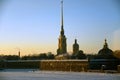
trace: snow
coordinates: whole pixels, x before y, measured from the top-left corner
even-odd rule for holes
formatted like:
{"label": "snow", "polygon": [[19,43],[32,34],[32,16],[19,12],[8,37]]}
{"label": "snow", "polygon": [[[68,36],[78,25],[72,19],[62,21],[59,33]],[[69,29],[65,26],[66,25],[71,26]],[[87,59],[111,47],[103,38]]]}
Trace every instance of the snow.
{"label": "snow", "polygon": [[116,73],[118,74],[99,73],[87,72],[65,72],[55,71],[57,72],[53,71],[40,71],[36,69],[8,69],[6,70],[0,71],[0,80],[120,80],[120,74]]}

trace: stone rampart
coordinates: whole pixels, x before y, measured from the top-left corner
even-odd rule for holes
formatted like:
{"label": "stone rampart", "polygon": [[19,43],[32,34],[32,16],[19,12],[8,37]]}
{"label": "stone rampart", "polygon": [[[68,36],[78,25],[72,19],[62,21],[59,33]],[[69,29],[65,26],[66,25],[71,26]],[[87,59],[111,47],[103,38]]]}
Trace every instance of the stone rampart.
{"label": "stone rampart", "polygon": [[40,70],[54,71],[71,71],[78,72],[85,71],[86,72],[88,68],[88,60],[42,60],[40,66]]}

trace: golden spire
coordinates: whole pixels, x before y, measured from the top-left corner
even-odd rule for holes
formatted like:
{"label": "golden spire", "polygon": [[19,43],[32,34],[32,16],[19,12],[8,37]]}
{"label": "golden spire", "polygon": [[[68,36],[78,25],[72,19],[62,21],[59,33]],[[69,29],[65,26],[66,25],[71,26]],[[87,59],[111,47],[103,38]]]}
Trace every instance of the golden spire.
{"label": "golden spire", "polygon": [[64,31],[63,26],[63,0],[61,0],[61,31],[65,32]]}

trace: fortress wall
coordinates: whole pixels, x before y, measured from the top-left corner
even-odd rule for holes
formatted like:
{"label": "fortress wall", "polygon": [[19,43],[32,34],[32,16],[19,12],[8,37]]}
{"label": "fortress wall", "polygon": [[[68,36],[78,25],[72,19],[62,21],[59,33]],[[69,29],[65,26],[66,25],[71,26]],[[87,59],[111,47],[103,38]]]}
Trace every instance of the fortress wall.
{"label": "fortress wall", "polygon": [[39,69],[45,71],[45,70],[48,71],[71,71],[78,72],[85,71],[85,72],[89,70],[101,70],[103,65],[105,65],[104,70],[118,70],[116,71],[120,72],[120,68],[119,59],[118,61],[114,60],[106,60],[97,59],[93,60],[89,60],[91,61],[85,60],[12,60],[4,61],[0,61],[0,70],[5,69]]}
{"label": "fortress wall", "polygon": [[86,60],[8,60],[10,61],[5,61],[0,64],[0,66],[1,64],[0,69],[33,69],[34,68],[42,70],[53,71],[77,71],[75,72],[87,71],[88,65],[88,61]]}
{"label": "fortress wall", "polygon": [[88,68],[88,61],[86,60],[42,60],[40,66],[40,70],[54,71],[73,71],[78,72],[85,71],[86,72]]}

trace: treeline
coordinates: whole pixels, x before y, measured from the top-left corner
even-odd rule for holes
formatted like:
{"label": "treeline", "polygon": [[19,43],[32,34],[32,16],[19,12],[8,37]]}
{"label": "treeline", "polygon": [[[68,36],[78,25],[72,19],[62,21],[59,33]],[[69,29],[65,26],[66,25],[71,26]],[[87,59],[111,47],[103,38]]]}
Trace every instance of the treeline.
{"label": "treeline", "polygon": [[81,50],[78,51],[78,52],[71,55],[71,59],[86,59],[87,57],[87,55]]}
{"label": "treeline", "polygon": [[22,60],[42,60],[51,59],[55,59],[55,55],[51,53],[46,53],[48,54],[44,53],[39,53],[41,54],[31,55],[21,57]]}
{"label": "treeline", "polygon": [[50,52],[48,53],[42,53],[38,54],[28,55],[20,57],[17,55],[0,55],[0,60],[40,60],[53,59],[55,58],[55,55]]}
{"label": "treeline", "polygon": [[[0,55],[0,60],[44,60],[55,59],[55,56],[57,55],[55,55],[50,52],[46,53],[44,53],[29,55],[27,55],[20,57],[17,55]],[[69,55],[69,59],[86,59],[87,57],[88,56],[84,54],[83,51],[79,51],[79,52],[75,54]]]}
{"label": "treeline", "polygon": [[[55,56],[53,53],[49,52],[47,53],[42,53],[38,54],[28,55],[20,57],[17,55],[0,55],[0,61],[3,60],[44,60],[55,59],[56,54]],[[115,56],[111,56],[107,58],[103,58],[107,55],[90,54],[88,54],[86,55],[81,49],[80,51],[74,54],[70,55],[69,54],[69,59],[113,59],[117,58],[120,59],[120,50],[116,50],[113,54]]]}
{"label": "treeline", "polygon": [[0,55],[0,60],[19,60],[20,59],[19,56],[15,55]]}

